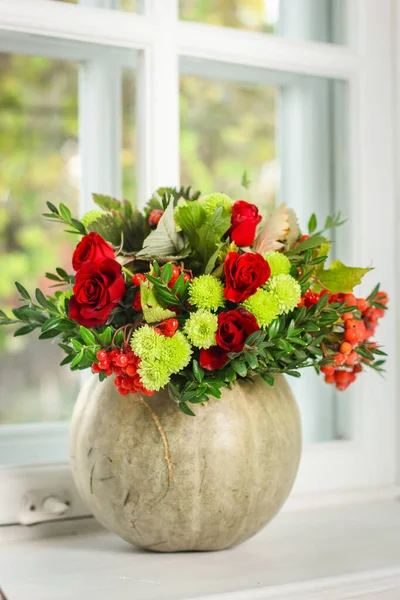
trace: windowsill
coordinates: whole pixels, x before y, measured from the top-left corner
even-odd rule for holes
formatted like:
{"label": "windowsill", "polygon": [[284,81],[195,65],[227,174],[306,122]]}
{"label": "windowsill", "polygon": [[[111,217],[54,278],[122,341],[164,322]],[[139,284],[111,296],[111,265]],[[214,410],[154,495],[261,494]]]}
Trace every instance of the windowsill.
{"label": "windowsill", "polygon": [[138,550],[98,526],[91,520],[48,524],[29,529],[29,539],[17,539],[0,543],[1,588],[9,600],[83,600],[93,596],[98,600],[107,600],[111,598],[147,600],[221,599],[244,600],[268,599],[303,600],[343,600],[347,598],[393,600],[400,598],[400,503],[394,500],[380,500],[307,510],[284,511],[257,536],[232,550],[215,553],[157,554]]}

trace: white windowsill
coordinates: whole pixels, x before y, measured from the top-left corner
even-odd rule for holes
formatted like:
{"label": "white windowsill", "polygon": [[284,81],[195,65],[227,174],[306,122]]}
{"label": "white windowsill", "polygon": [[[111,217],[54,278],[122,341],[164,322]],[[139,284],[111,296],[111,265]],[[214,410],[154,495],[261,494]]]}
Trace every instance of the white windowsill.
{"label": "white windowsill", "polygon": [[304,510],[283,511],[275,520],[253,539],[231,550],[214,553],[158,554],[138,550],[97,526],[92,519],[29,527],[29,540],[20,526],[21,539],[6,540],[6,527],[2,531],[0,550],[1,586],[8,600],[86,600],[91,597],[101,600],[117,599],[122,600],[182,600],[186,599],[239,600],[283,599],[288,600],[341,600],[355,598],[362,600],[398,600],[400,596],[400,501],[386,499]]}

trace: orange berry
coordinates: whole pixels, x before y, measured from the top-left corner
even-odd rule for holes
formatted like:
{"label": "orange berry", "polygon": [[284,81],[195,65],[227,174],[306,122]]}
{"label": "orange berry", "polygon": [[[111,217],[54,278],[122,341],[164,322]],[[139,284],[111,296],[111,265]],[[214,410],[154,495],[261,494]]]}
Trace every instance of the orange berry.
{"label": "orange berry", "polygon": [[346,321],[353,319],[353,313],[349,312],[348,313],[344,313],[342,316],[342,318],[345,322]]}
{"label": "orange berry", "polygon": [[352,329],[348,329],[344,332],[344,336],[345,340],[351,344],[354,344],[358,342],[358,336],[356,331]]}
{"label": "orange berry", "polygon": [[347,343],[346,341],[342,343],[340,347],[340,352],[344,354],[347,354],[351,352],[352,350],[352,346],[348,341]]}
{"label": "orange berry", "polygon": [[368,307],[368,304],[366,300],[362,298],[358,298],[360,299],[357,299],[357,307],[361,312],[365,311]]}
{"label": "orange berry", "polygon": [[334,363],[338,366],[340,366],[344,364],[346,359],[345,355],[341,353],[337,353],[334,357],[333,359]]}
{"label": "orange berry", "polygon": [[381,292],[378,293],[376,297],[376,301],[382,304],[386,305],[388,302],[388,296],[386,292],[381,291]]}
{"label": "orange berry", "polygon": [[356,352],[352,351],[346,358],[346,365],[350,366],[354,366],[357,361],[358,363],[359,357],[359,356]]}
{"label": "orange berry", "polygon": [[333,384],[335,381],[335,375],[333,374],[326,374],[324,379],[326,383],[331,384]]}
{"label": "orange berry", "polygon": [[322,366],[320,369],[321,372],[326,375],[333,375],[335,371],[334,367],[335,366],[327,364],[329,365]]}
{"label": "orange berry", "polygon": [[355,296],[352,294],[345,294],[343,298],[343,299],[346,303],[347,306],[356,306],[357,302]]}

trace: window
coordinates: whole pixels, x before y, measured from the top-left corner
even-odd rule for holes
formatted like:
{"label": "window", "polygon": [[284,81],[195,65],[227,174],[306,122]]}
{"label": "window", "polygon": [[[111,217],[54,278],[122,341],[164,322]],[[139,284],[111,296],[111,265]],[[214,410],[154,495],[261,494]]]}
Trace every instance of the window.
{"label": "window", "polygon": [[[33,287],[40,260],[54,260],[39,250],[34,238],[42,202],[50,195],[62,195],[69,205],[79,201],[82,212],[91,206],[91,192],[110,193],[143,203],[158,185],[194,184],[205,192],[222,187],[236,197],[253,198],[266,213],[276,201],[285,201],[298,211],[302,224],[312,210],[322,217],[339,208],[351,219],[348,227],[335,239],[338,253],[347,260],[366,265],[373,261],[393,300],[391,312],[380,333],[391,355],[386,380],[366,375],[348,395],[337,397],[310,374],[294,387],[302,409],[305,450],[296,492],[394,485],[396,474],[395,449],[395,318],[394,259],[383,247],[394,247],[393,105],[392,101],[391,0],[267,0],[263,2],[160,0],[137,1],[85,0],[78,2],[34,0],[3,0],[0,9],[0,119],[2,134],[0,228],[11,227],[14,239],[2,236],[0,250],[8,270],[11,261],[20,260],[22,275],[29,270]],[[12,374],[32,351],[45,361],[42,351],[18,346],[18,338],[2,338],[1,386],[9,386],[1,396],[0,457],[4,464],[66,463],[67,424],[60,423],[69,413],[77,382],[64,382],[53,374],[49,384]],[[45,241],[59,254],[63,252],[61,236],[46,226]],[[7,468],[2,476],[17,501],[19,491]],[[2,302],[12,301],[8,278],[1,278]],[[12,511],[4,512],[0,500],[0,522],[12,522]],[[249,190],[240,185],[244,168],[252,184]],[[43,160],[50,166],[43,175]],[[68,387],[68,394],[53,392]]]}

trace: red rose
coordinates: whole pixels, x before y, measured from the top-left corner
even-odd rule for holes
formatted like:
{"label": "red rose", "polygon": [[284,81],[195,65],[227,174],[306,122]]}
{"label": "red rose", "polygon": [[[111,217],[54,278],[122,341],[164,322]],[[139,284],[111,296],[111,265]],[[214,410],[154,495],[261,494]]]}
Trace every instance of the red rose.
{"label": "red rose", "polygon": [[217,345],[206,350],[201,349],[199,363],[206,370],[213,371],[222,368],[228,360],[228,352],[240,352],[243,350],[246,340],[251,333],[260,329],[254,316],[245,309],[240,308],[219,314],[218,319],[218,328],[216,336]]}
{"label": "red rose", "polygon": [[260,329],[253,314],[242,308],[232,310],[219,314],[218,319],[218,328],[216,338],[218,346],[228,352],[241,352],[244,347],[246,339],[254,332]]}
{"label": "red rose", "polygon": [[84,236],[75,249],[72,260],[72,264],[75,271],[81,268],[84,263],[89,261],[98,262],[106,258],[114,259],[115,257],[113,248],[97,233],[92,232],[85,236]]}
{"label": "red rose", "polygon": [[69,317],[85,327],[96,327],[104,324],[109,316],[111,312],[122,298],[125,292],[125,282],[121,272],[121,267],[118,262],[109,258],[107,258],[100,262],[85,262],[76,275],[76,282],[73,288],[74,296],[70,299],[69,306]]}
{"label": "red rose", "polygon": [[235,202],[232,208],[231,227],[228,233],[232,241],[236,243],[238,247],[251,246],[254,241],[256,233],[256,228],[262,218],[259,214],[258,208],[255,205],[242,200]]}
{"label": "red rose", "polygon": [[267,261],[259,254],[252,253],[248,252],[241,255],[235,252],[231,252],[227,256],[224,263],[224,269],[226,281],[226,286],[224,292],[225,298],[233,302],[239,303],[245,300],[255,293],[259,287],[265,284],[271,274],[271,270]]}
{"label": "red rose", "polygon": [[199,361],[201,366],[206,370],[213,371],[221,368],[225,365],[228,360],[228,353],[224,350],[218,346],[213,346],[208,349],[202,349],[200,352],[200,357]]}

